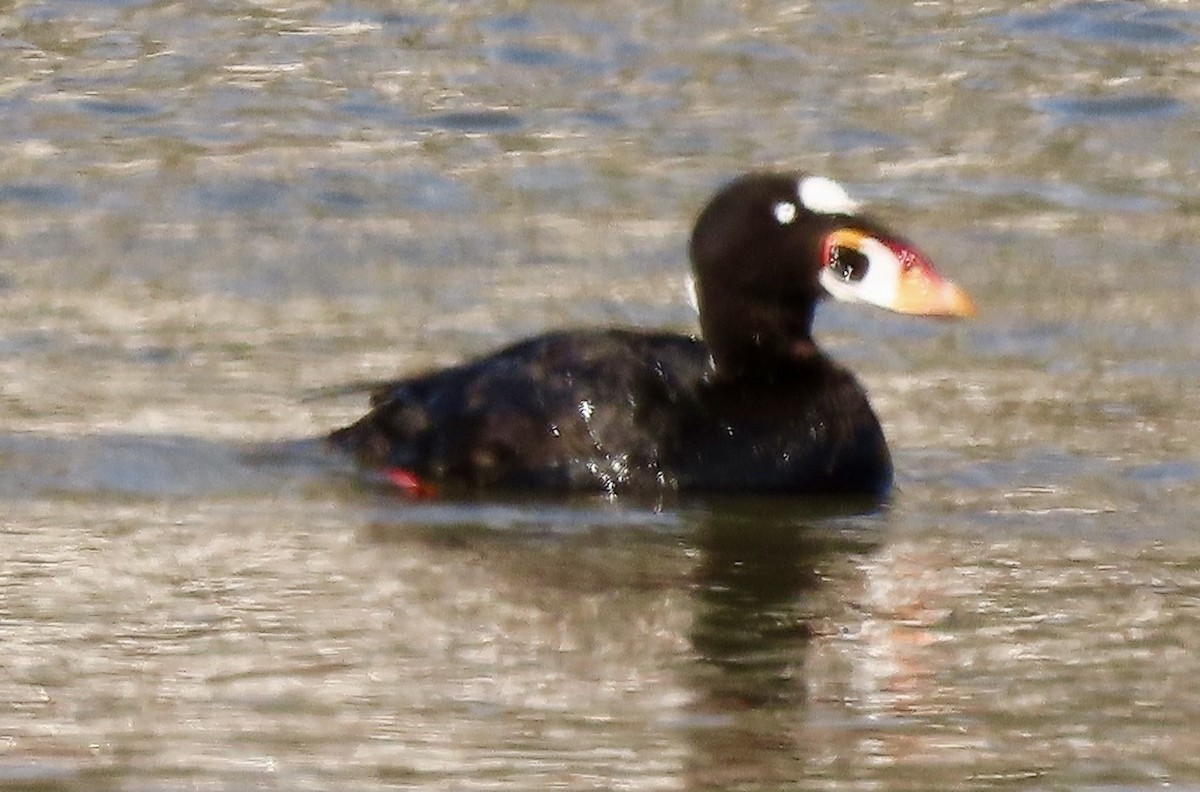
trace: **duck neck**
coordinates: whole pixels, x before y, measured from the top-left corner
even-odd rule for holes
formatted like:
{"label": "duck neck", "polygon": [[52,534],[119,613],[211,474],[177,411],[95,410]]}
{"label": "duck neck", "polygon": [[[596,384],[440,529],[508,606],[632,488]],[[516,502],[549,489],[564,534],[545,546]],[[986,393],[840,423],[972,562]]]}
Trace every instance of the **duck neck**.
{"label": "duck neck", "polygon": [[811,336],[812,310],[798,314],[778,312],[756,317],[752,313],[741,317],[725,317],[726,321],[705,323],[704,334],[712,355],[714,367],[714,379],[724,381],[789,379],[797,372],[808,369],[814,360],[822,359],[823,355]]}
{"label": "duck neck", "polygon": [[713,362],[713,381],[721,383],[744,382],[769,383],[791,381],[811,371],[813,366],[826,360],[825,356],[809,335],[789,339],[784,343],[769,346],[751,345],[724,349],[712,348]]}

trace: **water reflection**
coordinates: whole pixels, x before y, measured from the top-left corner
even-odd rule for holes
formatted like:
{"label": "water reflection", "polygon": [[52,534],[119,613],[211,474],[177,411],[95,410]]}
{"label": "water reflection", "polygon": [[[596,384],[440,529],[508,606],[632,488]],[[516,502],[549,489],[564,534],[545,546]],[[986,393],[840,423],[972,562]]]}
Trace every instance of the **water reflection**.
{"label": "water reflection", "polygon": [[846,562],[870,552],[881,538],[876,530],[854,534],[809,509],[780,508],[780,504],[756,504],[761,508],[733,514],[719,510],[701,517],[692,536],[699,552],[694,573],[694,619],[689,635],[697,660],[687,675],[696,695],[691,706],[689,737],[692,750],[688,770],[689,787],[708,788],[746,783],[794,783],[811,773],[818,749],[807,743],[812,732],[802,726],[811,719],[809,706],[815,691],[818,699],[828,694],[819,669],[812,680],[810,663],[814,642],[839,622],[840,601],[854,578],[837,580],[833,569],[855,568]]}
{"label": "water reflection", "polygon": [[866,552],[870,543],[842,539],[808,523],[790,524],[785,521],[731,520],[712,514],[698,528],[694,536],[700,551],[696,574],[696,616],[690,638],[701,662],[721,672],[705,676],[703,698],[718,708],[777,707],[801,706],[805,701],[804,656],[812,635],[813,603],[807,595],[822,585],[821,567],[831,554]]}
{"label": "water reflection", "polygon": [[[882,516],[861,513],[860,504],[835,509],[763,499],[731,503],[686,503],[669,512],[599,502],[524,510],[503,502],[427,505],[386,507],[388,519],[374,520],[363,535],[368,544],[396,549],[431,573],[429,596],[451,597],[459,611],[434,627],[453,636],[438,640],[464,649],[473,670],[445,668],[448,677],[463,676],[446,694],[461,707],[463,695],[479,716],[517,724],[570,722],[583,717],[603,727],[577,737],[572,750],[586,752],[588,744],[636,752],[642,744],[684,747],[679,770],[690,786],[702,788],[741,781],[792,783],[829,752],[839,756],[858,736],[846,723],[863,723],[870,707],[854,701],[862,680],[874,678],[854,644],[865,631],[865,617],[846,604],[860,601],[867,586],[860,567],[882,542]],[[488,623],[454,624],[464,601],[490,603],[476,614]],[[550,714],[541,703],[550,696],[567,710]],[[406,607],[439,609],[446,603],[418,604],[416,591]],[[809,669],[814,642],[819,643],[817,669]],[[491,658],[485,666],[473,663],[476,654]],[[597,705],[615,690],[619,700]]]}

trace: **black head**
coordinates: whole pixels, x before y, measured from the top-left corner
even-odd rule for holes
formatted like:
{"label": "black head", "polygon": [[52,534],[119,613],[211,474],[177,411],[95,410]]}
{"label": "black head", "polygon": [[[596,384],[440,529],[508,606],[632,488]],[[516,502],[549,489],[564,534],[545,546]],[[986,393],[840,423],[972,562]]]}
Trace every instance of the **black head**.
{"label": "black head", "polygon": [[903,313],[951,316],[971,315],[975,308],[962,290],[942,278],[914,246],[858,212],[859,207],[835,181],[805,174],[750,173],[723,187],[701,212],[694,227],[690,247],[701,326],[719,371],[732,376],[813,355],[811,328],[815,305],[824,296],[872,304]]}

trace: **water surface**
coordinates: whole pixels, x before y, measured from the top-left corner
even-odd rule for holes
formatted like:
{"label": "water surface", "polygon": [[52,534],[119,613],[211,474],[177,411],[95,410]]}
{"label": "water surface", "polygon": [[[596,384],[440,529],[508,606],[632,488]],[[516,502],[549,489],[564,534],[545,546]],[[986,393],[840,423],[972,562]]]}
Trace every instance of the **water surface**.
{"label": "water surface", "polygon": [[[927,789],[931,788],[1138,789],[1200,786],[1198,467],[1200,164],[1200,13],[1171,2],[718,4],[546,3],[208,3],[123,2],[16,4],[0,12],[0,511],[5,547],[0,597],[0,789]],[[825,305],[817,319],[821,341],[864,379],[893,444],[899,491],[882,510],[742,498],[653,503],[505,498],[413,504],[309,458],[264,458],[261,443],[316,435],[360,414],[359,397],[305,399],[313,390],[448,363],[549,326],[635,324],[695,330],[682,290],[687,226],[712,189],[741,170],[788,166],[835,176],[972,292],[982,311],[974,322],[948,325]]]}

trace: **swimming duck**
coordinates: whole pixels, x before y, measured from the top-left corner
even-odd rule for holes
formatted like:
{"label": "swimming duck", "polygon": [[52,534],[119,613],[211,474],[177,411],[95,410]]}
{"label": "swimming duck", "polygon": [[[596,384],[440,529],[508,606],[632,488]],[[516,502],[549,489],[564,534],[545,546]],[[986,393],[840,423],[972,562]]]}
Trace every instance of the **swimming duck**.
{"label": "swimming duck", "polygon": [[700,212],[688,245],[702,337],[643,329],[585,329],[554,331],[455,366],[404,378],[376,387],[366,416],[330,434],[327,442],[412,495],[497,488],[551,492],[728,492],[886,496],[893,482],[892,462],[884,434],[859,381],[818,347],[811,334],[815,307],[824,298],[867,304],[907,314],[966,318],[976,311],[966,292],[942,276],[915,246],[866,215],[837,182],[805,173],[749,173],[722,187]]}

